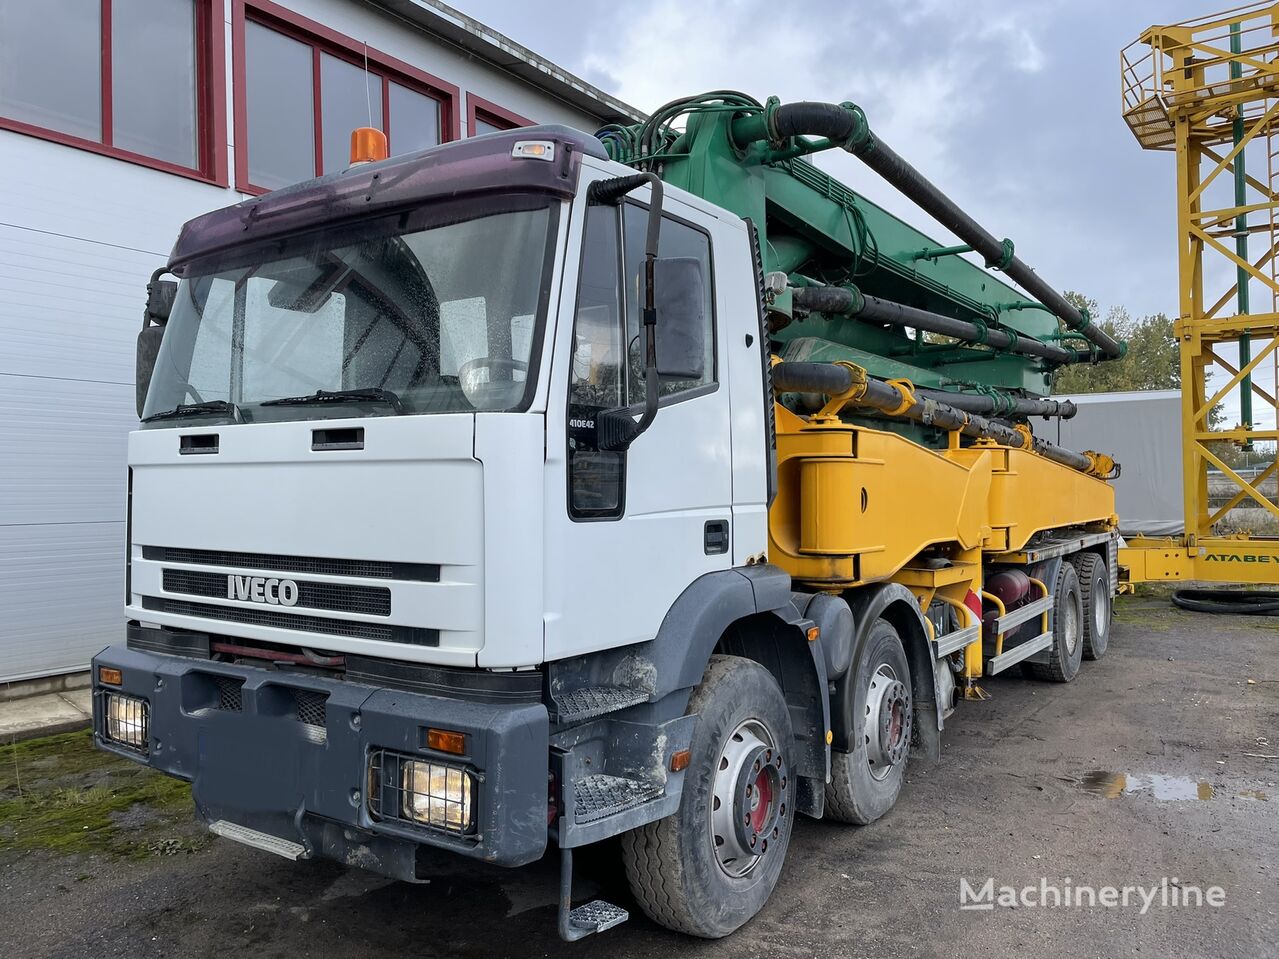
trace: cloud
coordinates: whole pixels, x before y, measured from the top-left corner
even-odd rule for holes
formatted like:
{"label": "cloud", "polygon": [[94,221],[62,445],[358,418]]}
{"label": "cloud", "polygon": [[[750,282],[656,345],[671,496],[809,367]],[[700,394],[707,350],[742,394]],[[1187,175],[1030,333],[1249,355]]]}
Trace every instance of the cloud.
{"label": "cloud", "polygon": [[[1103,309],[1123,304],[1134,317],[1159,312],[1177,315],[1175,163],[1171,153],[1142,151],[1120,117],[1118,53],[1157,17],[1170,23],[1203,13],[1202,0],[1161,0],[1160,5],[1070,0],[812,0],[782,4],[737,0],[577,3],[564,18],[547,17],[538,7],[502,0],[473,0],[466,10],[639,107],[650,110],[675,97],[726,88],[789,100],[852,100],[862,105],[877,133],[996,235],[1013,237],[1020,255],[1050,283],[1095,297]],[[888,210],[944,241],[946,233],[852,157],[834,150],[816,157],[817,164]],[[1209,303],[1234,282],[1230,270],[1207,265]],[[1253,285],[1254,310],[1270,310],[1270,292]],[[1249,161],[1254,172],[1266,171],[1265,152]],[[1267,360],[1257,379],[1273,383],[1273,367]],[[1255,239],[1254,259],[1264,239]]]}

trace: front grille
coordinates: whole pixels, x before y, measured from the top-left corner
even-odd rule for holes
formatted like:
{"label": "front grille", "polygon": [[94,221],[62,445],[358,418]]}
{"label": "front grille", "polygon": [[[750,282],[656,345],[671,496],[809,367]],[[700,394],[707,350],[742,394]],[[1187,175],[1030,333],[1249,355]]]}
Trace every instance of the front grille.
{"label": "front grille", "polygon": [[242,694],[243,680],[221,676],[214,676],[213,682],[217,690],[218,696],[217,710],[229,712],[242,712]]}
{"label": "front grille", "polygon": [[440,582],[440,568],[439,564],[389,562],[313,557],[153,546],[143,546],[143,559],[159,562],[231,567],[286,572],[432,582]]}
{"label": "front grille", "polygon": [[[391,593],[390,588],[345,584],[298,582],[297,607],[330,610],[361,614],[388,616],[391,611]],[[228,596],[228,574],[188,570],[166,569],[163,573],[163,588],[167,592],[222,598],[233,598]]]}
{"label": "front grille", "polygon": [[322,728],[326,726],[326,708],[327,694],[298,689],[294,690],[295,708],[295,714],[298,721],[307,725]]}
{"label": "front grille", "polygon": [[143,597],[143,608],[153,611],[244,624],[318,633],[327,635],[429,646],[439,646],[439,634],[437,629],[349,621],[282,612],[270,609],[228,607],[160,597]]}

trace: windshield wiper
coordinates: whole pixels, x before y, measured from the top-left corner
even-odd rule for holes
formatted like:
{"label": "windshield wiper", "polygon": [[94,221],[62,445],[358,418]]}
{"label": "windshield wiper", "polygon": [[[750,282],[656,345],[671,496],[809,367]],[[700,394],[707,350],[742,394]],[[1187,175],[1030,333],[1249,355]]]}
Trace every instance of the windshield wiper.
{"label": "windshield wiper", "polygon": [[403,414],[404,410],[399,396],[394,391],[378,388],[360,388],[334,391],[318,390],[313,394],[275,399],[262,402],[260,406],[289,405],[304,405],[364,401],[384,402],[392,407],[397,414]]}
{"label": "windshield wiper", "polygon": [[215,400],[192,404],[180,404],[172,409],[152,414],[141,419],[143,423],[169,418],[216,413],[229,415],[238,422],[245,422],[238,406],[234,403],[224,400]]}

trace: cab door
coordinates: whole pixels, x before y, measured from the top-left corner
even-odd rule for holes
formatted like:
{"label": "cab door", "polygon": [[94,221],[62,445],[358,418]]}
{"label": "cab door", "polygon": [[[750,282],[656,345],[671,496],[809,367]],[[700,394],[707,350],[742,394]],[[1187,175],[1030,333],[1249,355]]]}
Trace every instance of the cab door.
{"label": "cab door", "polygon": [[725,350],[717,335],[714,218],[672,198],[666,200],[658,255],[698,258],[704,272],[705,363],[701,378],[662,383],[660,410],[650,429],[625,452],[601,451],[596,441],[595,424],[600,411],[625,406],[638,417],[643,408],[644,388],[639,313],[647,196],[646,188],[619,205],[589,205],[579,197],[568,249],[582,251],[575,278],[566,268],[547,415],[546,587],[545,652],[547,660],[653,639],[668,609],[687,586],[703,574],[732,566],[732,454]]}

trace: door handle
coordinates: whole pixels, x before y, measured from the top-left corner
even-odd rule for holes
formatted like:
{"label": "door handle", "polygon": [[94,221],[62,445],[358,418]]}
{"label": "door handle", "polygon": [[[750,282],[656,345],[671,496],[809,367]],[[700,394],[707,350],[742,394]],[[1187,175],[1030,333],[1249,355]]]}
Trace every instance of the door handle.
{"label": "door handle", "polygon": [[728,520],[714,520],[706,522],[704,529],[704,550],[706,555],[713,555],[724,554],[728,552],[730,543],[730,529]]}

